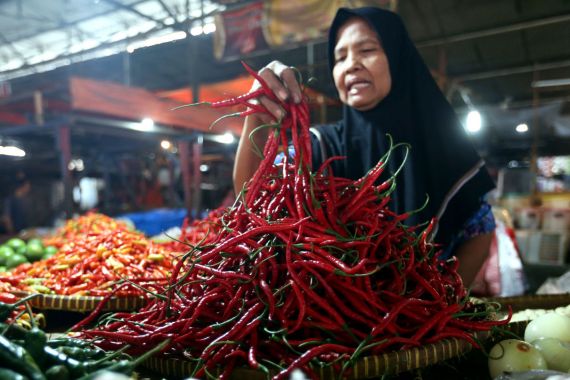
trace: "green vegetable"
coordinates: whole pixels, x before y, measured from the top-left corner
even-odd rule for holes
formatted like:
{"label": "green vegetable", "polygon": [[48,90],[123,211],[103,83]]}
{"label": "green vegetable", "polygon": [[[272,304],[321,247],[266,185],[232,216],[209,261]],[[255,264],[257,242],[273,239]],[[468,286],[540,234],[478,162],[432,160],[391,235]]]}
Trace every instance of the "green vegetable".
{"label": "green vegetable", "polygon": [[28,262],[28,260],[24,255],[17,253],[16,253],[6,259],[6,268],[11,269]]}
{"label": "green vegetable", "polygon": [[0,265],[5,266],[6,266],[7,259],[15,254],[15,252],[10,246],[6,245],[1,245],[0,248]]}
{"label": "green vegetable", "polygon": [[55,365],[51,367],[45,372],[45,373],[47,380],[67,380],[71,377],[69,371],[65,365]]}
{"label": "green vegetable", "polygon": [[34,294],[23,298],[12,304],[4,303],[5,302],[0,302],[0,322],[4,322],[18,306],[38,296],[38,294]]}
{"label": "green vegetable", "polygon": [[105,356],[105,352],[98,348],[74,347],[66,346],[62,346],[57,348],[58,351],[77,360],[83,361],[87,360],[100,359]]}
{"label": "green vegetable", "polygon": [[29,378],[33,380],[46,380],[38,365],[29,353],[22,347],[10,342],[7,338],[0,334],[0,361],[3,365],[21,373]]}
{"label": "green vegetable", "polygon": [[24,347],[31,355],[39,365],[43,367],[45,360],[44,347],[47,341],[47,336],[42,330],[37,327],[33,327],[26,335],[24,339]]}
{"label": "green vegetable", "polygon": [[166,340],[144,354],[134,360],[121,360],[105,368],[88,374],[80,378],[79,380],[90,380],[95,379],[99,376],[104,374],[110,371],[130,375],[135,368],[150,357],[159,352],[163,349],[169,344],[170,340]]}
{"label": "green vegetable", "polygon": [[59,338],[48,340],[47,345],[54,348],[59,347],[65,346],[70,347],[78,347],[87,348],[91,346],[91,343],[87,341],[79,339],[68,337],[65,338],[61,337],[63,338]]}
{"label": "green vegetable", "polygon": [[26,380],[26,377],[12,370],[4,368],[0,368],[0,379],[5,380]]}
{"label": "green vegetable", "polygon": [[42,258],[44,254],[44,248],[42,243],[41,240],[37,239],[31,239],[27,244],[25,255],[30,262],[36,261],[42,259]]}
{"label": "green vegetable", "polygon": [[11,238],[4,244],[16,251],[21,248],[24,247],[26,247],[26,243],[24,240],[17,238]]}
{"label": "green vegetable", "polygon": [[52,246],[46,246],[44,250],[44,254],[42,258],[43,259],[47,259],[51,257],[57,253],[58,251],[56,247]]}

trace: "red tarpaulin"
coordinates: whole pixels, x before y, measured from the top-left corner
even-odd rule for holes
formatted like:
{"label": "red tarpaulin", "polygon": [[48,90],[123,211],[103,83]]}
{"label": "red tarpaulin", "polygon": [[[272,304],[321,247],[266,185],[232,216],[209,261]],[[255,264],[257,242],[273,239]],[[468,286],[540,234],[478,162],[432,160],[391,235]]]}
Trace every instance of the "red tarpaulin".
{"label": "red tarpaulin", "polygon": [[130,87],[110,82],[106,82],[74,77],[70,79],[71,106],[73,110],[138,121],[144,118],[151,118],[156,124],[213,133],[223,133],[229,130],[240,135],[243,120],[230,118],[219,122],[211,131],[209,128],[212,122],[223,115],[228,111],[211,109],[207,106],[188,107],[175,110],[172,109],[189,102],[180,102],[170,99],[161,98],[157,95],[142,88]]}

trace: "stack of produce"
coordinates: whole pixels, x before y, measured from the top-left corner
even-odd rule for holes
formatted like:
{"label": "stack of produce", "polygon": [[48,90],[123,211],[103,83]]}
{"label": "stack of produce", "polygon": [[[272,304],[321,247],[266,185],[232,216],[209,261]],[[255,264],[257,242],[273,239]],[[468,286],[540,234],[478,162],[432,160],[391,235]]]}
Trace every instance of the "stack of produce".
{"label": "stack of produce", "polygon": [[185,218],[180,232],[180,236],[176,238],[172,238],[167,236],[165,241],[161,241],[161,245],[173,252],[183,252],[187,251],[189,247],[199,243],[206,244],[217,237],[223,226],[223,222],[220,218],[226,213],[226,208],[220,206],[220,208],[210,211],[205,219],[198,219],[191,221],[187,218]]}
{"label": "stack of produce", "polygon": [[31,239],[27,241],[17,238],[12,238],[0,246],[0,272],[5,272],[6,270],[10,270],[22,264],[33,262],[51,257],[57,252],[57,248],[53,246],[44,246],[40,239]]}
{"label": "stack of produce", "polygon": [[130,229],[129,228],[126,223],[117,220],[105,215],[98,213],[90,212],[86,214],[66,221],[65,225],[61,227],[52,235],[43,240],[44,245],[49,246],[53,246],[60,249],[65,244],[71,242],[90,234],[97,234],[103,231],[109,231],[118,230],[122,231]]}
{"label": "stack of produce", "polygon": [[[281,103],[255,73],[251,72],[262,84],[262,89],[213,106],[244,104],[249,108],[242,115],[266,111],[249,100],[262,95],[280,103],[288,115],[279,128],[272,131],[263,152],[263,160],[239,202],[220,218],[222,228],[216,238],[194,246],[174,268],[169,285],[164,287],[156,300],[135,314],[121,314],[101,321],[98,327],[82,331],[81,335],[104,349],[127,343],[131,345],[130,353],[140,354],[166,339],[171,339],[165,352],[195,362],[193,377],[202,378],[221,368],[220,378],[227,378],[236,366],[246,365],[270,374],[277,372],[276,378],[287,378],[293,369],[300,368],[313,378],[318,366],[330,366],[345,374],[358,357],[399,349],[415,347],[452,337],[466,339],[476,346],[471,330],[486,330],[506,322],[486,321],[467,299],[466,291],[456,270],[457,261],[438,261],[438,249],[430,243],[431,223],[420,232],[421,226],[408,227],[403,224],[407,216],[390,212],[390,194],[395,185],[394,177],[378,184],[389,154],[357,182],[331,175],[330,159],[316,172],[311,172],[311,149],[309,131],[309,112],[306,104]],[[287,152],[290,140],[295,150],[294,162],[286,155],[280,164],[274,164],[279,150]]]}
{"label": "stack of produce", "polygon": [[153,350],[134,360],[121,352],[125,350],[108,353],[84,341],[66,337],[54,339],[48,339],[45,333],[36,326],[28,330],[10,322],[6,317],[21,305],[0,302],[0,353],[0,379],[29,379],[36,380],[57,379],[61,380],[82,378],[83,379],[93,379],[105,375],[109,378],[114,373],[122,373],[130,375],[135,367],[150,356],[161,350],[163,346],[159,345]]}
{"label": "stack of produce", "polygon": [[140,284],[166,281],[172,269],[175,255],[168,250],[150,241],[141,233],[129,230],[125,225],[101,214],[91,214],[69,222],[58,233],[57,237],[48,241],[60,247],[58,252],[49,258],[29,264],[23,264],[0,277],[0,282],[10,283],[14,289],[34,293],[82,296],[104,296],[114,292],[116,296],[145,294],[131,285],[117,289],[117,284],[125,281]]}

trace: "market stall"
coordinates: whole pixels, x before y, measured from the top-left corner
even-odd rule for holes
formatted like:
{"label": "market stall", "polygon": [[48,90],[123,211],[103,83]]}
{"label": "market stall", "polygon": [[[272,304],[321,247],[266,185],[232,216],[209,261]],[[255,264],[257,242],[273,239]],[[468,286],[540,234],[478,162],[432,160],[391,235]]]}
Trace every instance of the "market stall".
{"label": "market stall", "polygon": [[[470,298],[457,271],[457,259],[441,261],[439,248],[429,240],[435,220],[420,228],[400,223],[408,214],[394,214],[388,207],[396,176],[376,184],[385,166],[383,162],[357,181],[300,169],[310,153],[308,118],[285,118],[282,123],[294,133],[293,145],[302,159],[295,162],[275,162],[279,146],[287,148],[287,135],[269,141],[264,150],[268,153],[236,204],[214,211],[202,220],[184,224],[179,239],[154,243],[121,222],[94,213],[71,221],[41,243],[58,251],[35,262],[15,266],[0,277],[6,296],[6,322],[16,321],[26,312],[32,328],[29,332],[12,324],[6,325],[9,371],[40,379],[64,367],[71,377],[92,376],[106,370],[130,374],[135,370],[170,378],[202,377],[267,378],[286,379],[297,370],[309,377],[362,379],[420,371],[447,360],[454,360],[474,349],[490,349],[486,376],[496,377],[505,371],[544,369],[566,371],[570,352],[563,343],[570,340],[570,318],[566,307],[548,312],[519,315],[519,322],[512,323],[513,310],[535,306],[551,308],[570,304],[570,296],[481,300]],[[32,307],[38,311],[89,312],[87,316],[68,328],[71,335],[32,343],[30,336],[38,333]],[[307,115],[307,103],[283,104],[293,114]],[[28,255],[33,252],[30,241],[24,246]]]}

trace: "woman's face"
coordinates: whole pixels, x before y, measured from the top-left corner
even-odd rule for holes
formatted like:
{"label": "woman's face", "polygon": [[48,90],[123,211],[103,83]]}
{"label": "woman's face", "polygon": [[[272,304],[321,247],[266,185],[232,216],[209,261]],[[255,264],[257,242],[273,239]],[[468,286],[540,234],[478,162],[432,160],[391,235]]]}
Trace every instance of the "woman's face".
{"label": "woman's face", "polygon": [[336,45],[334,51],[334,59],[333,76],[335,84],[342,102],[360,111],[365,111],[373,108],[389,94],[391,87],[391,79],[388,60],[376,33],[365,20],[356,17],[350,19],[342,25],[338,32]]}

